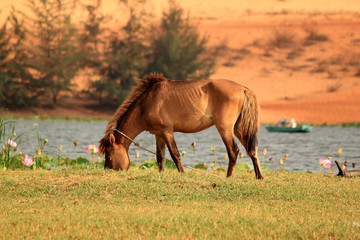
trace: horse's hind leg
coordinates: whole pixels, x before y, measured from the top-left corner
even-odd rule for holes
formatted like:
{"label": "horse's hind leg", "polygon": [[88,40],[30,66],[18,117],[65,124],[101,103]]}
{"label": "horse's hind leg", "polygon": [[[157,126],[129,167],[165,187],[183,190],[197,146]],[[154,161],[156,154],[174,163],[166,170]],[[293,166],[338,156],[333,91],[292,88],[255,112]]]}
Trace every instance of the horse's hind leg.
{"label": "horse's hind leg", "polygon": [[[259,161],[258,152],[258,147],[255,145],[252,150],[247,147],[248,145],[246,144],[248,144],[242,137],[240,133],[236,128],[235,130],[235,134],[245,148],[248,154],[252,160],[257,180],[258,179],[263,179],[262,172],[261,174],[261,169]],[[252,145],[256,144],[254,143],[255,144],[250,144]],[[254,141],[256,140],[251,140]]]}
{"label": "horse's hind leg", "polygon": [[156,136],[156,157],[159,168],[159,171],[163,171],[164,170],[165,158],[165,142],[163,138],[161,136],[157,135]]}
{"label": "horse's hind leg", "polygon": [[239,153],[239,149],[238,147],[232,131],[216,126],[219,132],[226,147],[229,158],[229,162],[227,174],[227,177],[231,177],[233,173],[236,164],[238,153]]}
{"label": "horse's hind leg", "polygon": [[235,137],[231,137],[230,141],[226,140],[224,142],[226,146],[229,157],[229,162],[227,174],[227,177],[231,177],[233,173],[234,169],[236,165],[237,158],[239,151],[239,149],[234,138]]}
{"label": "horse's hind leg", "polygon": [[184,169],[181,161],[181,157],[176,144],[174,137],[172,133],[165,133],[163,136],[163,138],[169,150],[171,156],[179,172],[184,172]]}
{"label": "horse's hind leg", "polygon": [[262,172],[261,174],[261,169],[258,156],[258,148],[256,145],[255,150],[251,151],[248,153],[253,162],[255,172],[257,180],[258,179],[263,179]]}

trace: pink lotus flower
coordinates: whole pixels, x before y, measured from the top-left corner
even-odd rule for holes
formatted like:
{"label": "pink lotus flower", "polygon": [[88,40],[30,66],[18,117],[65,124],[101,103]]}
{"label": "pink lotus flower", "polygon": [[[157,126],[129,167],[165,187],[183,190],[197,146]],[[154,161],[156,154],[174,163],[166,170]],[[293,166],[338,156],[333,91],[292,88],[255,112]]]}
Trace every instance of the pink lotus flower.
{"label": "pink lotus flower", "polygon": [[99,152],[98,147],[94,146],[96,145],[89,144],[87,149],[85,149],[85,152],[94,154]]}
{"label": "pink lotus flower", "polygon": [[331,166],[331,160],[329,159],[320,158],[319,163],[321,166],[322,164],[322,167],[326,168],[330,168]]}
{"label": "pink lotus flower", "polygon": [[264,148],[262,154],[265,156],[267,152],[267,150],[268,149]]}
{"label": "pink lotus flower", "polygon": [[24,166],[29,167],[33,165],[34,164],[33,159],[26,154],[24,154],[24,160],[22,162]]}
{"label": "pink lotus flower", "polygon": [[5,142],[5,146],[9,148],[9,147],[12,148],[16,148],[17,147],[17,143],[14,141],[10,139],[9,139]]}

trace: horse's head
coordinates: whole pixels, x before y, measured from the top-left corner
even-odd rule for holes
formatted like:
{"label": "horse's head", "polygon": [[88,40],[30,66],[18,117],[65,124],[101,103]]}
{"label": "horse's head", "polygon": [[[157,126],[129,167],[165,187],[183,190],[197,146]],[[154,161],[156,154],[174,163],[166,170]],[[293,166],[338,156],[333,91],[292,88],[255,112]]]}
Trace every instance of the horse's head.
{"label": "horse's head", "polygon": [[130,161],[126,148],[121,144],[116,143],[116,140],[114,134],[110,134],[108,137],[104,137],[104,138],[100,140],[100,144],[99,148],[101,154],[105,154],[105,168],[108,168],[118,170],[126,170],[128,169],[130,165]]}

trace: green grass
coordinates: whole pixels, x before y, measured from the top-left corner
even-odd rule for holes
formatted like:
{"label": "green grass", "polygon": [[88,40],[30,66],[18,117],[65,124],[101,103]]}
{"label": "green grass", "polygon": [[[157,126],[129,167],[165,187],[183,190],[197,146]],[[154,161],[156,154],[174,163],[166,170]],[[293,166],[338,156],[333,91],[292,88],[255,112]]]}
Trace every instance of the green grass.
{"label": "green grass", "polygon": [[359,190],[360,178],[347,179],[338,177],[318,174],[280,172],[265,174],[265,180],[255,180],[254,174],[244,173],[236,173],[232,179],[225,179],[225,172],[220,177],[196,172],[178,173],[174,170],[166,170],[163,174],[154,169],[142,170],[135,169],[119,172],[75,167],[63,170],[11,171],[0,171],[0,239],[21,239],[25,238],[38,239],[206,239],[271,239],[275,238],[294,239],[360,239],[360,194]]}

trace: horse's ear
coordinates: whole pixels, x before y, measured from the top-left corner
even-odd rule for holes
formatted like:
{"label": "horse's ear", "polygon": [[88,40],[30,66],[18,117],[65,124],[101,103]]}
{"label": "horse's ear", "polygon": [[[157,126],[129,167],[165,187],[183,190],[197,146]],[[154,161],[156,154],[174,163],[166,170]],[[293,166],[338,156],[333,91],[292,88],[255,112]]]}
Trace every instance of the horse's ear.
{"label": "horse's ear", "polygon": [[113,145],[115,144],[115,138],[114,134],[110,134],[109,139],[110,144]]}

